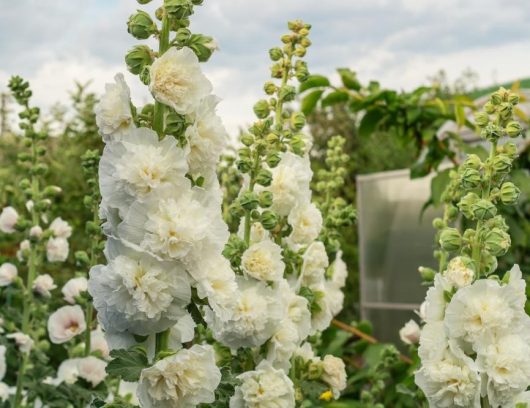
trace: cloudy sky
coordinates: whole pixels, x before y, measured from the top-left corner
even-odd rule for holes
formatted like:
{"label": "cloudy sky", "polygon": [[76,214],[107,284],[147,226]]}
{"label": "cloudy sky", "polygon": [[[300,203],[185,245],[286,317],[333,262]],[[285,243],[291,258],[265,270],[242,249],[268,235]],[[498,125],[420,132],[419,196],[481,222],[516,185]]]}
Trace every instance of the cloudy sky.
{"label": "cloudy sky", "polygon": [[[426,82],[428,78],[440,69],[446,70],[450,78],[455,78],[468,67],[479,73],[479,83],[484,85],[530,76],[530,0],[205,0],[204,6],[197,9],[192,21],[192,30],[216,37],[221,49],[205,67],[217,94],[224,99],[219,110],[229,130],[234,131],[252,120],[252,104],[261,96],[261,84],[268,78],[267,50],[278,43],[278,38],[285,30],[285,21],[300,17],[313,25],[311,37],[314,45],[309,50],[307,58],[311,72],[333,75],[336,67],[349,67],[357,71],[361,80],[378,79],[384,86],[407,89]],[[36,103],[46,106],[65,99],[75,80],[93,80],[92,89],[100,93],[116,72],[125,71],[123,59],[126,50],[137,42],[126,33],[126,18],[139,7],[135,0],[0,0],[0,90],[4,89],[10,74],[20,74],[30,80],[34,89]],[[140,103],[148,97],[145,90],[135,77],[128,77],[134,99]]]}

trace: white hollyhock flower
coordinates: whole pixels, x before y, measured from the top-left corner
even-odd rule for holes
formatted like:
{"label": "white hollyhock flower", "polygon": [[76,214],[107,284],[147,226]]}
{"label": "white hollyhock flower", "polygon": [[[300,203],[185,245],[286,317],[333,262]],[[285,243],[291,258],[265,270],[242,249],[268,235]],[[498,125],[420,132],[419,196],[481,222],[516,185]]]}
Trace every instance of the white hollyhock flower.
{"label": "white hollyhock flower", "polygon": [[421,330],[419,344],[418,353],[423,364],[433,361],[438,361],[442,359],[448,347],[448,340],[446,336],[444,321],[434,321],[425,324]]}
{"label": "white hollyhock flower", "polygon": [[297,245],[309,245],[318,237],[322,228],[323,219],[320,211],[315,204],[308,202],[301,202],[294,207],[289,214],[288,218],[288,222],[292,227],[293,229],[289,237],[290,243]]}
{"label": "white hollyhock flower", "polygon": [[298,335],[296,326],[290,319],[284,319],[277,330],[269,340],[267,344],[267,355],[266,359],[271,363],[274,368],[283,370],[287,373],[291,366],[290,361],[291,357],[296,350],[298,345],[301,341]]}
{"label": "white hollyhock flower", "polygon": [[477,362],[480,370],[486,374],[487,393],[489,401],[492,406],[508,406],[509,402],[517,395],[526,390],[530,381],[530,346],[527,340],[518,335],[510,334],[499,337],[492,343],[482,349],[478,355]]}
{"label": "white hollyhock flower", "polygon": [[236,387],[234,396],[230,400],[230,408],[264,407],[287,408],[295,408],[294,387],[292,381],[282,370],[275,369],[268,361],[264,360],[258,365],[254,371],[248,371],[236,377],[241,381],[241,385]]}
{"label": "white hollyhock flower", "polygon": [[24,260],[26,252],[27,251],[30,249],[31,245],[29,240],[25,239],[20,243],[19,248],[16,254],[17,259],[22,262]]}
{"label": "white hollyhock flower", "polygon": [[75,304],[75,298],[79,296],[84,292],[87,291],[88,285],[88,280],[84,277],[76,277],[78,278],[73,278],[67,281],[61,290],[65,301],[71,304]]}
{"label": "white hollyhock flower", "polygon": [[279,291],[267,286],[264,282],[247,279],[239,277],[237,281],[239,290],[235,293],[235,297],[229,300],[227,304],[216,305],[205,309],[205,319],[212,331],[215,339],[232,349],[237,349],[241,347],[255,347],[260,346],[274,334],[284,315],[284,306]]}
{"label": "white hollyhock flower", "polygon": [[450,292],[452,288],[451,286],[441,274],[436,274],[434,280],[434,285],[428,289],[424,303],[424,309],[425,321],[428,322],[440,321],[444,319],[446,306],[446,301],[445,292]]}
{"label": "white hollyhock flower", "polygon": [[399,330],[400,339],[406,344],[415,344],[419,342],[421,330],[419,326],[415,321],[411,319]]}
{"label": "white hollyhock flower", "polygon": [[145,335],[165,330],[173,325],[185,312],[185,306],[189,303],[191,294],[189,280],[183,266],[176,262],[167,262],[159,261],[146,253],[140,253],[125,247],[115,240],[107,240],[107,253],[108,265],[97,265],[90,270],[89,291],[93,298],[94,305],[98,312],[99,320],[104,330],[116,332],[128,331],[134,334]]}
{"label": "white hollyhock flower", "polygon": [[186,313],[177,321],[175,325],[171,327],[169,337],[169,349],[176,350],[182,348],[182,344],[189,342],[193,340],[195,336],[195,332],[196,324],[192,317],[189,313]]}
{"label": "white hollyhock flower", "polygon": [[72,233],[72,227],[65,221],[62,218],[58,217],[56,217],[49,226],[49,228],[53,233],[55,238],[62,238],[66,239],[70,237]]}
{"label": "white hollyhock flower", "polygon": [[158,194],[148,196],[144,202],[135,202],[130,208],[124,220],[118,227],[119,236],[126,242],[135,247],[148,252],[161,259],[180,260],[188,262],[203,256],[203,247],[208,244],[213,246],[207,250],[222,250],[228,238],[228,228],[222,219],[219,206],[214,202],[208,201],[208,197],[202,189],[185,190],[176,195],[174,189],[166,188]]}
{"label": "white hollyhock flower", "polygon": [[4,287],[9,285],[14,282],[18,275],[18,271],[15,265],[11,263],[7,262],[0,265],[0,287]]}
{"label": "white hollyhock flower", "polygon": [[5,355],[6,351],[6,347],[4,345],[0,345],[0,381],[3,379],[6,373],[6,368],[7,370]]}
{"label": "white hollyhock flower", "polygon": [[215,362],[215,352],[211,345],[195,345],[189,349],[183,349],[173,355],[156,362],[152,367],[142,370],[137,393],[141,406],[145,408],[171,408],[175,407],[192,408],[200,404],[206,404],[214,402],[215,398],[214,392],[221,380],[221,373]]}
{"label": "white hollyhock flower", "polygon": [[52,380],[51,382],[52,384],[57,383],[57,385],[63,382],[67,384],[74,384],[77,380],[79,373],[78,363],[79,359],[75,358],[73,359],[67,359],[62,362],[58,368],[56,381]]}
{"label": "white hollyhock flower", "polygon": [[449,284],[456,288],[462,288],[471,284],[473,281],[475,273],[462,259],[462,257],[455,257],[448,263],[447,268],[444,272],[444,276]]}
{"label": "white hollyhock flower", "polygon": [[415,381],[425,394],[429,402],[429,406],[438,407],[480,408],[480,396],[481,388],[480,377],[475,364],[470,358],[464,355],[459,358],[450,352],[446,350],[444,357],[439,360],[431,361],[423,365],[415,374]]}
{"label": "white hollyhock flower", "polygon": [[0,214],[0,231],[9,234],[15,232],[15,226],[18,220],[19,215],[13,207],[9,206],[4,208]]}
{"label": "white hollyhock flower", "polygon": [[282,158],[277,166],[271,170],[272,174],[272,180],[271,185],[266,189],[272,192],[273,196],[273,202],[272,209],[282,216],[288,216],[290,212],[297,204],[310,202],[311,192],[309,185],[312,177],[312,173],[308,157],[303,158],[292,153],[287,152],[282,154]]}
{"label": "white hollyhock flower", "polygon": [[203,99],[197,109],[192,116],[193,123],[186,128],[185,135],[188,141],[189,152],[188,157],[188,161],[191,173],[195,175],[201,175],[206,176],[213,173],[219,161],[220,156],[227,144],[228,139],[228,135],[219,116],[215,114],[215,109],[220,100],[212,94]]}
{"label": "white hollyhock flower", "polygon": [[286,317],[290,322],[294,324],[299,340],[304,340],[309,334],[311,330],[311,313],[309,309],[309,304],[307,299],[296,294],[290,287],[286,280],[279,281],[279,288],[282,298],[286,305]]}
{"label": "white hollyhock flower", "polygon": [[335,293],[330,293],[324,282],[318,284],[310,285],[309,287],[316,296],[316,303],[320,309],[312,313],[311,320],[311,335],[318,331],[322,331],[329,327],[329,325],[334,316],[332,308],[334,306],[333,297],[343,293],[339,290]]}
{"label": "white hollyhock flower", "polygon": [[339,250],[336,255],[336,257],[332,265],[332,271],[331,282],[339,289],[344,287],[348,276],[348,272],[346,263],[342,260],[343,253]]}
{"label": "white hollyhock flower", "polygon": [[23,333],[19,332],[15,332],[7,335],[6,338],[14,340],[16,345],[22,353],[29,353],[34,345],[34,341],[27,335]]}
{"label": "white hollyhock flower", "polygon": [[106,84],[106,89],[98,104],[95,106],[96,122],[104,141],[109,141],[112,136],[118,136],[129,129],[134,126],[133,121],[130,104],[130,91],[126,83],[122,74],[115,75],[115,83],[111,84]]}
{"label": "white hollyhock flower", "polygon": [[484,341],[496,331],[503,333],[511,331],[513,327],[517,327],[523,324],[527,325],[524,310],[525,296],[520,294],[511,284],[502,286],[497,282],[490,279],[482,279],[457,291],[447,307],[445,314],[445,323],[449,338],[462,340],[476,347],[475,343],[480,340]]}
{"label": "white hollyhock flower", "polygon": [[212,90],[212,85],[202,72],[200,66],[197,56],[190,48],[186,47],[179,49],[172,47],[160,57],[155,60],[151,66],[150,71],[150,81],[149,88],[154,97],[157,101],[170,106],[179,114],[189,114],[197,110],[200,103]]}
{"label": "white hollyhock flower", "polygon": [[42,296],[47,297],[51,297],[51,291],[57,288],[54,282],[52,277],[48,274],[42,274],[35,278],[34,282],[32,287],[34,292]]}
{"label": "white hollyhock flower", "polygon": [[43,233],[42,227],[41,227],[38,225],[31,227],[29,233],[30,237],[39,238]]}
{"label": "white hollyhock flower", "polygon": [[[208,297],[211,301],[210,304],[214,307],[227,304],[235,298],[238,287],[236,281],[236,276],[232,269],[228,260],[220,253],[213,252],[206,254],[194,264],[194,268],[188,272],[198,281],[197,286],[197,292],[200,298]],[[222,313],[222,308],[217,308],[216,313]]]}
{"label": "white hollyhock flower", "polygon": [[[525,408],[530,407],[530,391],[526,391],[517,395],[513,400],[508,406],[508,407],[513,408]],[[527,404],[526,406],[523,404]],[[516,405],[519,404],[521,405]]]}
{"label": "white hollyhock flower", "polygon": [[91,331],[90,337],[91,339],[90,344],[90,348],[91,352],[99,352],[102,358],[108,360],[110,356],[110,351],[109,346],[105,337],[105,335],[98,325],[97,329]]}
{"label": "white hollyhock flower", "polygon": [[336,316],[342,311],[344,302],[344,295],[343,291],[332,282],[330,281],[324,281],[324,300],[326,303],[332,316]]}
{"label": "white hollyhock flower", "polygon": [[277,281],[283,278],[283,274],[285,267],[282,256],[282,248],[275,243],[269,240],[265,240],[258,243],[252,244],[243,254],[241,260],[241,266],[244,272],[253,278],[264,281]]}
{"label": "white hollyhock flower", "polygon": [[336,357],[331,355],[327,355],[323,358],[322,363],[323,373],[321,378],[325,382],[331,387],[335,400],[340,396],[340,392],[346,388],[346,376],[345,365],[342,359]]}
{"label": "white hollyhock flower", "polygon": [[47,260],[50,262],[63,262],[67,259],[69,251],[69,246],[68,241],[64,238],[50,238],[47,243],[46,248]]}
{"label": "white hollyhock flower", "polygon": [[122,219],[134,200],[143,200],[146,195],[164,186],[169,186],[180,189],[190,188],[190,182],[185,177],[188,167],[183,149],[177,147],[177,143],[174,137],[168,135],[160,141],[157,133],[147,128],[137,128],[128,132],[126,138],[106,145],[99,164],[99,176],[101,193],[106,205],[118,209]]}
{"label": "white hollyhock flower", "polygon": [[89,356],[82,358],[78,359],[77,363],[78,369],[78,376],[83,379],[89,383],[94,387],[96,387],[106,378],[107,374],[105,369],[107,365],[106,362],[93,356]]}
{"label": "white hollyhock flower", "polygon": [[307,249],[303,255],[303,261],[301,279],[302,286],[309,286],[313,284],[321,284],[324,280],[326,268],[329,266],[329,260],[324,245],[321,241],[314,241]]}
{"label": "white hollyhock flower", "polygon": [[82,309],[79,305],[73,306],[63,306],[49,316],[47,327],[50,341],[55,344],[61,344],[70,340],[74,337],[84,332],[86,328],[86,325],[84,313]]}

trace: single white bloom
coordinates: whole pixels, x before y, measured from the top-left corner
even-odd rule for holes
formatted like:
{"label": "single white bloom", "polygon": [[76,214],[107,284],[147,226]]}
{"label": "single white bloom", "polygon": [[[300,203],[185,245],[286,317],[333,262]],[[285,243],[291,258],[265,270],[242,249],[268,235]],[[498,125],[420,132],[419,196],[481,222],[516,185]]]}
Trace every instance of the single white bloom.
{"label": "single white bloom", "polygon": [[6,347],[4,345],[0,345],[0,382],[5,376],[7,368],[5,356],[6,351]]}
{"label": "single white bloom", "polygon": [[49,226],[49,228],[53,233],[55,238],[62,238],[66,239],[70,237],[72,233],[72,227],[65,221],[62,218],[58,217],[56,217]]}
{"label": "single white bloom", "polygon": [[34,345],[34,341],[27,335],[23,333],[19,332],[15,332],[7,335],[6,338],[14,340],[16,345],[22,353],[29,353]]}
{"label": "single white bloom", "polygon": [[175,407],[186,408],[192,408],[200,404],[206,404],[214,402],[215,398],[214,392],[221,380],[221,373],[215,362],[215,353],[213,347],[209,345],[196,345],[188,349],[183,349],[173,355],[156,362],[152,367],[142,370],[137,393],[142,408],[171,408]]}
{"label": "single white bloom", "polygon": [[205,319],[212,331],[215,339],[232,349],[237,349],[241,347],[258,347],[265,343],[276,331],[284,315],[284,305],[279,290],[267,286],[264,282],[240,277],[237,280],[239,290],[235,292],[235,297],[224,304],[220,304],[210,308],[205,308]]}
{"label": "single white bloom", "polygon": [[462,288],[471,284],[473,281],[475,273],[469,266],[464,263],[461,257],[454,257],[448,264],[447,268],[443,274],[449,284],[456,288]]}
{"label": "single white bloom", "polygon": [[94,387],[98,386],[105,379],[107,375],[105,368],[106,368],[107,364],[106,362],[93,356],[90,356],[78,359],[78,376],[83,379],[89,383]]}
{"label": "single white bloom", "polygon": [[314,241],[307,249],[303,255],[303,261],[301,279],[302,286],[309,286],[315,284],[320,284],[324,282],[326,269],[329,265],[329,261],[326,250],[323,243],[320,241]]}
{"label": "single white bloom", "polygon": [[425,394],[429,402],[429,406],[435,407],[452,408],[481,408],[480,400],[481,384],[480,377],[475,364],[470,358],[464,355],[460,359],[447,350],[445,355],[442,359],[429,362],[423,365],[415,374],[415,381]]}
{"label": "single white bloom", "polygon": [[61,290],[64,297],[65,301],[71,304],[75,304],[75,298],[79,296],[84,292],[87,291],[88,285],[88,280],[84,277],[76,277],[78,278],[73,278],[67,281]]}
{"label": "single white bloom", "polygon": [[115,83],[111,84],[106,84],[105,91],[99,102],[95,107],[96,121],[100,133],[103,137],[103,141],[108,141],[112,135],[117,136],[134,126],[133,121],[130,104],[130,91],[126,83],[122,74],[115,75]]}
{"label": "single white bloom", "polygon": [[15,226],[18,220],[19,215],[13,207],[9,206],[4,208],[0,214],[0,231],[9,234],[15,232]]}
{"label": "single white bloom", "polygon": [[48,332],[51,342],[55,344],[61,344],[70,340],[74,337],[84,332],[86,328],[86,325],[84,313],[82,309],[78,304],[74,306],[63,306],[49,316],[47,327],[48,327]]}
{"label": "single white bloom", "polygon": [[296,205],[289,214],[288,218],[288,222],[292,227],[292,231],[289,237],[290,242],[296,245],[309,245],[319,236],[322,226],[323,221],[321,212],[314,203],[307,202],[303,202]]}
{"label": "single white bloom", "polygon": [[182,265],[176,262],[167,262],[159,261],[146,253],[140,253],[125,247],[117,241],[108,239],[106,252],[109,265],[97,265],[90,270],[89,291],[93,298],[94,305],[98,313],[99,320],[104,330],[115,332],[128,331],[133,334],[146,335],[164,330],[172,326],[185,312],[185,308],[190,301],[191,293],[189,279]]}
{"label": "single white bloom", "polygon": [[253,278],[264,281],[277,281],[283,278],[283,274],[285,267],[282,256],[282,248],[275,243],[269,240],[265,240],[258,243],[252,244],[243,254],[241,260],[241,265],[244,272]]}
{"label": "single white bloom", "polygon": [[227,145],[228,135],[219,116],[215,112],[216,105],[219,103],[219,99],[213,95],[209,95],[201,101],[197,109],[192,116],[193,123],[186,128],[185,135],[188,141],[189,152],[188,157],[188,161],[191,173],[195,175],[201,175],[206,176],[212,174],[216,168],[221,154]]}
{"label": "single white bloom", "polygon": [[172,47],[160,57],[155,60],[151,66],[150,71],[150,81],[149,88],[154,97],[157,101],[170,106],[179,114],[189,114],[196,111],[202,99],[206,97],[212,90],[212,85],[202,72],[200,66],[199,61],[195,53],[190,48],[186,47],[179,49]]}
{"label": "single white bloom", "polygon": [[272,175],[272,181],[270,186],[265,188],[273,193],[273,202],[272,209],[282,216],[288,216],[291,210],[298,204],[309,202],[311,197],[310,182],[312,177],[312,173],[308,157],[303,158],[292,153],[288,152],[282,154],[281,160],[275,168],[271,169]]}
{"label": "single white bloom", "polygon": [[121,217],[125,217],[126,213],[133,201],[138,200],[142,201],[147,195],[165,186],[180,190],[190,188],[190,181],[184,177],[188,170],[184,150],[178,147],[174,137],[168,135],[160,141],[157,133],[147,128],[136,128],[129,131],[126,138],[106,145],[99,164],[99,177],[101,194],[106,206],[117,208]]}
{"label": "single white bloom", "polygon": [[32,287],[34,292],[42,296],[47,297],[51,297],[51,291],[57,288],[54,282],[52,277],[48,274],[43,274],[36,277],[33,283]]}
{"label": "single white bloom", "polygon": [[399,330],[400,339],[406,344],[418,344],[420,337],[420,332],[421,330],[419,326],[415,321],[411,319]]}
{"label": "single white bloom", "polygon": [[99,352],[104,359],[108,360],[110,356],[110,351],[109,346],[105,337],[105,335],[98,325],[97,329],[91,331],[90,339],[91,338],[90,344],[90,348],[91,352]]}
{"label": "single white bloom", "polygon": [[11,263],[7,262],[0,265],[0,287],[8,286],[9,285],[14,282],[18,275],[18,271],[15,265]]}
{"label": "single white bloom", "polygon": [[30,237],[38,238],[42,235],[43,231],[41,227],[38,225],[31,227],[29,233]]}
{"label": "single white bloom", "polygon": [[50,262],[63,262],[67,259],[69,251],[69,246],[68,241],[64,238],[50,238],[47,243],[46,248],[47,260]]}
{"label": "single white bloom", "polygon": [[508,406],[509,402],[517,395],[526,390],[530,382],[530,346],[526,339],[518,335],[508,334],[495,339],[495,341],[482,349],[478,355],[477,362],[480,370],[486,374],[487,388],[487,393],[489,401],[492,406]]}
{"label": "single white bloom", "polygon": [[294,387],[292,381],[283,370],[274,369],[268,361],[264,360],[258,365],[254,371],[248,371],[236,377],[241,381],[241,385],[236,387],[234,396],[230,400],[230,408],[264,407],[285,408],[295,408]]}
{"label": "single white bloom", "polygon": [[79,375],[78,358],[74,358],[72,359],[67,359],[62,362],[59,367],[57,373],[57,377],[56,381],[52,381],[59,384],[63,382],[67,384],[72,384],[76,382]]}
{"label": "single white bloom", "polygon": [[346,376],[345,365],[342,359],[336,357],[331,355],[326,355],[322,361],[323,374],[322,375],[322,380],[326,382],[331,388],[336,400],[340,396],[340,392],[346,388]]}

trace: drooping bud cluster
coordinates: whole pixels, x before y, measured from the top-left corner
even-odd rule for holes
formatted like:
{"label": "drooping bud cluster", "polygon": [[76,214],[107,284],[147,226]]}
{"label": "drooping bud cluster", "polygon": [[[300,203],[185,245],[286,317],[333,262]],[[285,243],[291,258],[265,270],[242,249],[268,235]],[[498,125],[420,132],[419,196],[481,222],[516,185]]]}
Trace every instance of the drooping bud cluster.
{"label": "drooping bud cluster", "polygon": [[[444,216],[434,221],[440,248],[435,253],[439,261],[439,272],[433,274],[434,286],[428,290],[426,300],[422,307],[425,323],[421,331],[419,353],[423,367],[416,373],[416,383],[425,393],[432,406],[481,407],[481,401],[487,401],[487,407],[515,406],[530,383],[530,347],[527,341],[530,334],[530,319],[525,312],[525,284],[517,264],[501,278],[493,274],[497,269],[497,258],[508,252],[511,242],[507,224],[498,210],[499,205],[515,205],[520,191],[509,179],[513,160],[517,157],[515,144],[509,142],[499,145],[503,137],[518,137],[521,133],[521,126],[513,118],[514,107],[518,102],[518,95],[502,88],[490,97],[483,110],[475,115],[476,123],[482,137],[492,145],[487,159],[474,154],[469,155],[459,168],[450,172],[450,181],[443,195],[445,206]],[[464,217],[466,230],[453,227],[460,213]]]}

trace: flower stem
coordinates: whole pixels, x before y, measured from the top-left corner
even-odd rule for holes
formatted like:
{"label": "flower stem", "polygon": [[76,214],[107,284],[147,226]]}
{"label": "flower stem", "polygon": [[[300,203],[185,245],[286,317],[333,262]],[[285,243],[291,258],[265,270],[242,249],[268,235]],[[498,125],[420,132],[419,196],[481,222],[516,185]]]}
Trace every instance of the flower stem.
{"label": "flower stem", "polygon": [[[156,100],[154,108],[153,128],[158,134],[160,139],[163,137],[164,129],[164,123],[165,105],[157,101]],[[164,14],[162,20],[162,26],[160,31],[159,42],[159,57],[165,53],[169,47],[169,22],[165,9]]]}

